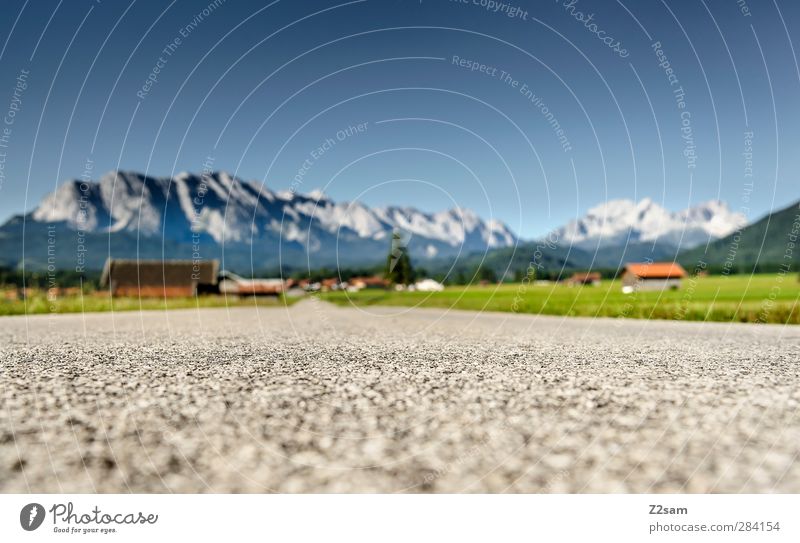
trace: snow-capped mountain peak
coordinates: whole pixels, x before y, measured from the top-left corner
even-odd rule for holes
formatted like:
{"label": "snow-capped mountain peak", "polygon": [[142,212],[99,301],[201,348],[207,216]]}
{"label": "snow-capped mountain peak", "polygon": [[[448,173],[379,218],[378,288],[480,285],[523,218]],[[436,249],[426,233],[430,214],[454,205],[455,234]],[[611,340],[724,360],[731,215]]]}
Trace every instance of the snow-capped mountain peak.
{"label": "snow-capped mountain peak", "polygon": [[309,199],[316,200],[330,200],[321,188],[316,188],[310,192],[306,195]]}
{"label": "snow-capped mountain peak", "polygon": [[574,220],[556,231],[561,242],[586,247],[598,247],[636,242],[658,242],[688,248],[727,235],[746,224],[746,219],[743,214],[731,211],[726,203],[716,200],[701,203],[678,212],[671,212],[649,198],[644,198],[638,202],[625,199],[610,200],[590,208],[584,216]]}
{"label": "snow-capped mountain peak", "polygon": [[118,171],[106,174],[96,183],[67,181],[46,197],[28,217],[34,222],[65,223],[69,228],[91,232],[135,232],[143,237],[154,236],[184,243],[199,235],[218,244],[242,243],[262,247],[275,247],[280,241],[297,244],[308,250],[366,250],[363,241],[380,242],[380,249],[393,230],[400,229],[412,235],[411,252],[428,257],[462,250],[469,252],[513,245],[517,237],[499,220],[484,221],[471,210],[458,209],[429,213],[409,207],[372,208],[360,202],[335,202],[318,189],[304,195],[286,190],[274,193],[261,183],[246,182],[225,172],[213,172],[202,176],[184,172],[172,177],[157,178],[133,172]]}

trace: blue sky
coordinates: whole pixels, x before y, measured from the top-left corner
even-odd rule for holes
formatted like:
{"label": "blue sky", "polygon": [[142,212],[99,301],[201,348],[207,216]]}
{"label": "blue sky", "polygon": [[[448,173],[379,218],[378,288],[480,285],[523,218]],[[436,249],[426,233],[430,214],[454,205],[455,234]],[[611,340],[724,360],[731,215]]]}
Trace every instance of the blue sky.
{"label": "blue sky", "polygon": [[554,1],[493,3],[481,0],[394,0],[274,2],[194,1],[21,1],[4,2],[0,31],[0,113],[15,115],[0,134],[0,221],[34,207],[42,197],[66,179],[82,177],[90,164],[92,178],[117,168],[162,176],[184,171],[202,172],[205,163],[279,190],[294,186],[302,193],[322,186],[333,199],[359,199],[371,205],[410,205],[429,211],[460,205],[502,220],[524,237],[538,236],[610,198],[651,198],[674,210],[717,197],[754,218],[799,199],[798,171],[800,75],[794,49],[800,23],[800,4],[790,1],[736,3],[732,1]]}

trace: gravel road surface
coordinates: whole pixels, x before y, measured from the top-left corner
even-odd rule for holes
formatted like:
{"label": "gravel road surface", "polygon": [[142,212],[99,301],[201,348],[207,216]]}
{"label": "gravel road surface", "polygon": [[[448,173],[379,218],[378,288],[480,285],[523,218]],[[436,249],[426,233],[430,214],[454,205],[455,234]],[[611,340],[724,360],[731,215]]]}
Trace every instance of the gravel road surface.
{"label": "gravel road surface", "polygon": [[800,492],[800,327],[596,319],[578,319],[399,308],[340,308],[309,298],[290,308],[242,308],[1,318],[0,325],[0,492]]}

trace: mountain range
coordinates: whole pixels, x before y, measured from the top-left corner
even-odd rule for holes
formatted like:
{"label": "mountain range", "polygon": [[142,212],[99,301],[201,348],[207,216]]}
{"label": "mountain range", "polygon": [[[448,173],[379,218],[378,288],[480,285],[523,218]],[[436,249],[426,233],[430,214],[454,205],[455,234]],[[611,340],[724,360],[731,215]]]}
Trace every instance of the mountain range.
{"label": "mountain range", "polygon": [[[60,185],[31,212],[13,217],[0,228],[0,252],[3,264],[16,266],[25,261],[27,267],[40,267],[50,258],[59,266],[74,267],[78,244],[83,251],[87,269],[101,268],[107,256],[151,258],[224,258],[226,266],[239,269],[261,269],[283,265],[312,267],[372,263],[385,260],[393,230],[403,231],[411,256],[424,259],[452,256],[514,245],[518,239],[505,224],[496,220],[484,220],[470,210],[457,208],[430,214],[410,207],[369,207],[359,202],[334,202],[319,191],[306,195],[289,191],[275,192],[260,184],[243,181],[222,171],[201,175],[182,173],[172,177],[153,177],[133,172],[109,172],[94,184],[72,179]],[[47,246],[48,226],[56,229],[56,241]]]}
{"label": "mountain range", "polygon": [[542,266],[556,269],[617,268],[627,261],[653,259],[698,258],[697,251],[725,245],[724,237],[748,231],[744,215],[732,212],[724,202],[713,200],[673,213],[647,197],[641,201],[612,200],[591,208],[586,214],[549,233],[547,243],[520,240],[501,220],[484,220],[471,210],[459,208],[431,213],[408,207],[370,207],[360,202],[335,202],[318,190],[305,195],[290,191],[275,192],[260,183],[244,181],[221,171],[202,175],[182,173],[172,177],[153,177],[134,172],[106,173],[98,182],[68,181],[46,196],[36,208],[26,214],[14,216],[0,227],[0,265],[41,269],[51,265],[61,268],[100,269],[107,257],[172,258],[222,258],[224,267],[242,271],[257,271],[279,267],[300,268],[374,265],[385,261],[393,231],[401,231],[413,260],[429,269],[446,271],[456,265],[461,267],[487,265],[500,274],[527,268],[534,253]]}
{"label": "mountain range", "polygon": [[732,212],[725,203],[718,200],[709,201],[678,212],[670,212],[649,198],[645,198],[638,202],[622,199],[612,200],[589,209],[586,215],[554,231],[561,243],[586,248],[604,247],[646,242],[684,248],[690,248],[714,239],[722,238],[746,224],[746,217],[741,213]]}

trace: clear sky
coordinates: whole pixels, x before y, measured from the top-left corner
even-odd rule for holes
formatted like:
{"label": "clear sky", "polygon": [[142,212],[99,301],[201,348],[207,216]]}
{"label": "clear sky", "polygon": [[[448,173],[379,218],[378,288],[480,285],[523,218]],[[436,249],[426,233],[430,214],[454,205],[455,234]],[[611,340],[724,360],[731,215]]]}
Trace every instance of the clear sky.
{"label": "clear sky", "polygon": [[800,72],[795,54],[800,26],[799,1],[669,0],[576,1],[398,0],[236,2],[232,0],[153,1],[5,0],[0,21],[0,220],[32,208],[61,182],[90,173],[93,178],[116,168],[161,176],[213,167],[271,187],[309,192],[321,186],[335,200],[359,199],[370,205],[411,205],[431,212],[457,205],[472,208],[485,218],[499,218],[524,237],[538,236],[610,198],[651,198],[674,210],[717,197],[752,218],[800,199],[798,175]]}

